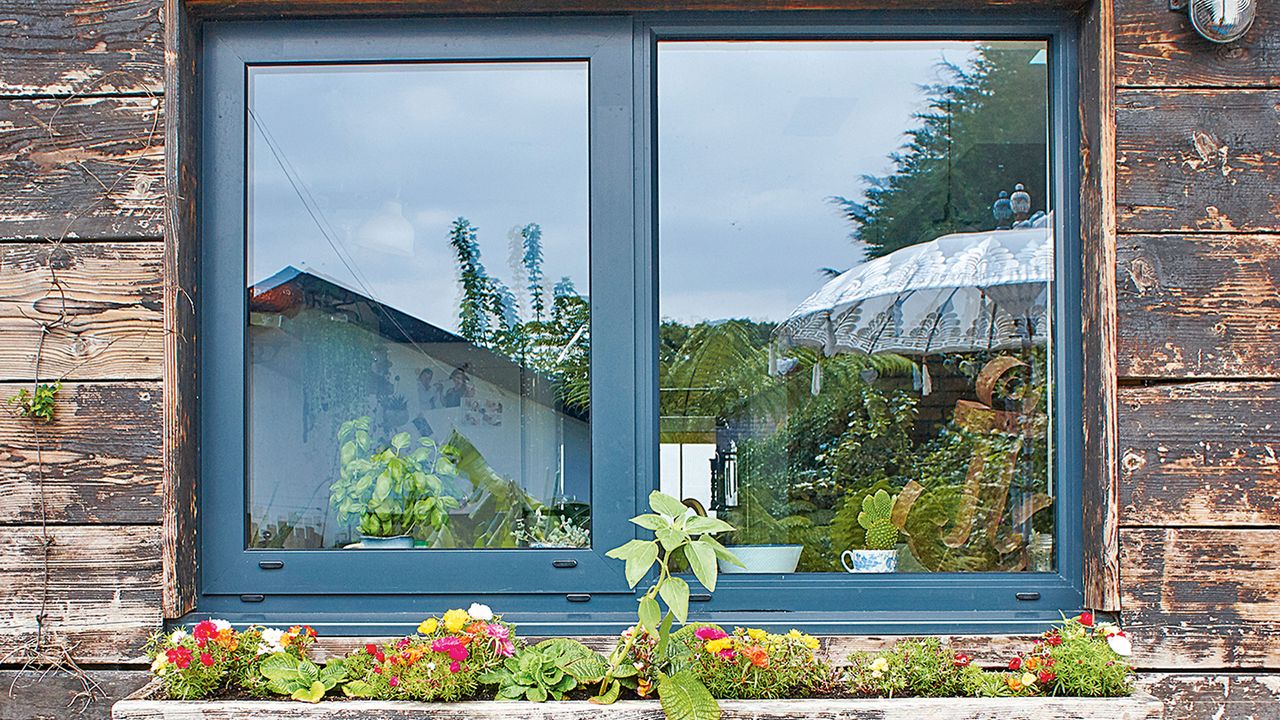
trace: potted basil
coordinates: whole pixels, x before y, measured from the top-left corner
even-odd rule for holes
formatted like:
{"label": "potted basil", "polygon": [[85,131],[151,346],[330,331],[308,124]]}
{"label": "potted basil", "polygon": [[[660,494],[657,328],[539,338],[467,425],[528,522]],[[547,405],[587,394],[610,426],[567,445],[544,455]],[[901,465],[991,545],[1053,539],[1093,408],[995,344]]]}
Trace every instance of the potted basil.
{"label": "potted basil", "polygon": [[415,442],[409,432],[398,433],[385,444],[375,444],[369,435],[370,418],[366,416],[343,423],[339,429],[339,478],[330,485],[330,504],[336,510],[338,522],[345,526],[357,521],[363,549],[413,548],[416,536],[426,540],[449,524],[449,511],[459,506],[458,500],[444,492],[445,483],[457,476],[457,453],[450,445],[438,445],[431,438],[421,437]]}

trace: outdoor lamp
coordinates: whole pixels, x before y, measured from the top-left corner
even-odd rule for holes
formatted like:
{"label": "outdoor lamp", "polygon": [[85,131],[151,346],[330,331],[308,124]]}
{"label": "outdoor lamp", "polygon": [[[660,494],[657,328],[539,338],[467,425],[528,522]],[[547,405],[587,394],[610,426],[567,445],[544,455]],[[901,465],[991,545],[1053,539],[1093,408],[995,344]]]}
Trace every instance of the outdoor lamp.
{"label": "outdoor lamp", "polygon": [[1256,11],[1256,0],[1170,0],[1169,8],[1174,11],[1187,10],[1192,25],[1199,35],[1212,42],[1219,43],[1229,43],[1239,39],[1247,32],[1255,19]]}
{"label": "outdoor lamp", "polygon": [[1024,219],[1030,214],[1031,206],[1031,197],[1022,183],[1016,184],[1014,193],[1009,198],[1012,211],[1019,220]]}
{"label": "outdoor lamp", "polygon": [[997,229],[1006,229],[1010,227],[1010,223],[1014,216],[1014,212],[1007,191],[999,191],[998,198],[992,206],[992,213],[995,220]]}

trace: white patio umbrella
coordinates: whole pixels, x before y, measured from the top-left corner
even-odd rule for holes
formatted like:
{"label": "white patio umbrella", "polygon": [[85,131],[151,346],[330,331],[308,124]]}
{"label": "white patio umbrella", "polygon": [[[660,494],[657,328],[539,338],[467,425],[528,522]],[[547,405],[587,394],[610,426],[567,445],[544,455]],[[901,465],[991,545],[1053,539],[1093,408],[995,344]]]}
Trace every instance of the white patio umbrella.
{"label": "white patio umbrella", "polygon": [[798,306],[774,333],[780,345],[818,347],[828,356],[843,352],[863,353],[888,352],[926,356],[932,354],[1016,348],[1045,343],[1048,287],[1053,273],[1053,250],[1051,218],[1041,217],[1029,227],[982,232],[949,234],[923,244],[907,247],[853,268],[832,279]]}

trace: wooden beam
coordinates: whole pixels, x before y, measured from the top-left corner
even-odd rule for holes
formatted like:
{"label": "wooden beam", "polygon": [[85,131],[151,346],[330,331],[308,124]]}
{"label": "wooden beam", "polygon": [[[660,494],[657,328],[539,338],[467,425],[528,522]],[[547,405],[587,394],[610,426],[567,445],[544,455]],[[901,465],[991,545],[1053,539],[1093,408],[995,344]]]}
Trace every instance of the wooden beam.
{"label": "wooden beam", "polygon": [[1085,602],[1089,607],[1109,611],[1118,610],[1120,593],[1119,555],[1117,384],[1115,166],[1113,0],[1094,0],[1082,22],[1080,75],[1081,79],[1080,117],[1081,133],[1081,243],[1083,258],[1082,292],[1084,448],[1083,456],[1084,572]]}
{"label": "wooden beam", "polygon": [[199,268],[197,208],[198,156],[196,151],[199,123],[197,96],[198,28],[180,0],[165,0],[163,12],[165,23],[165,167],[164,337],[163,482],[163,615],[175,619],[195,609],[197,594],[197,536],[198,410],[196,403],[199,385],[196,338],[197,326],[195,314]]}
{"label": "wooden beam", "polygon": [[1166,3],[1149,0],[1117,0],[1117,82],[1123,86],[1260,87],[1280,87],[1280,4],[1263,0],[1257,3],[1255,24],[1243,38],[1226,46],[1217,46],[1199,36],[1191,26],[1187,12],[1170,12]]}
{"label": "wooden beam", "polygon": [[49,720],[61,718],[72,720],[108,720],[112,703],[138,690],[152,677],[145,669],[131,670],[89,670],[86,675],[100,693],[92,698],[85,698],[81,681],[69,673],[40,668],[26,671],[0,669],[0,720]]}
{"label": "wooden beam", "polygon": [[1273,720],[1280,715],[1280,675],[1268,674],[1196,674],[1170,673],[1141,676],[1138,684],[1142,690],[1164,702],[1164,720],[1202,720],[1209,718],[1228,720],[1251,718],[1258,720]]}

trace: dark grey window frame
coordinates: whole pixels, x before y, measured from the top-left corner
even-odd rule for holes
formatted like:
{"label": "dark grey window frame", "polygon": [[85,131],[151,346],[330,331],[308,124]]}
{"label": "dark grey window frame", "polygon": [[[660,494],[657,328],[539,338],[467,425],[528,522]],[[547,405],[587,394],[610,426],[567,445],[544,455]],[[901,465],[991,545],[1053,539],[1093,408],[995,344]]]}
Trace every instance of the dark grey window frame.
{"label": "dark grey window frame", "polygon": [[[656,46],[666,39],[1045,39],[1050,44],[1053,207],[1056,219],[1057,396],[1058,570],[1051,573],[985,573],[879,576],[824,574],[724,577],[714,596],[695,592],[693,613],[701,619],[835,633],[968,632],[1035,632],[1083,603],[1082,471],[1080,174],[1076,40],[1078,19],[1068,14],[807,12],[636,15],[606,18],[516,18],[207,23],[205,30],[204,115],[202,326],[201,613],[248,622],[309,622],[331,633],[399,633],[415,625],[423,612],[474,600],[488,602],[531,631],[579,634],[614,631],[633,621],[634,595],[622,585],[620,569],[596,562],[602,552],[634,534],[622,521],[656,482],[658,462],[656,136]],[[227,310],[244,304],[242,270],[238,292],[226,281],[217,287],[219,237],[243,236],[243,198],[226,191],[243,185],[243,172],[217,152],[243,143],[243,99],[223,92],[229,73],[243,73],[244,62],[448,60],[422,51],[422,37],[446,40],[452,59],[583,58],[582,33],[605,32],[611,44],[620,32],[630,45],[625,78],[609,90],[629,95],[612,119],[624,122],[629,155],[597,152],[596,77],[592,76],[592,487],[596,528],[593,551],[581,551],[577,569],[552,570],[565,551],[388,551],[373,569],[351,571],[330,552],[243,550],[243,509],[243,424],[226,423],[227,409],[243,403],[244,358],[226,347],[232,314],[243,343],[242,315]],[[262,571],[259,560],[281,560],[287,570]],[[597,183],[626,192],[607,192],[608,201],[597,203]],[[425,584],[426,576],[450,578],[443,584]],[[317,575],[341,576],[341,588]]]}

